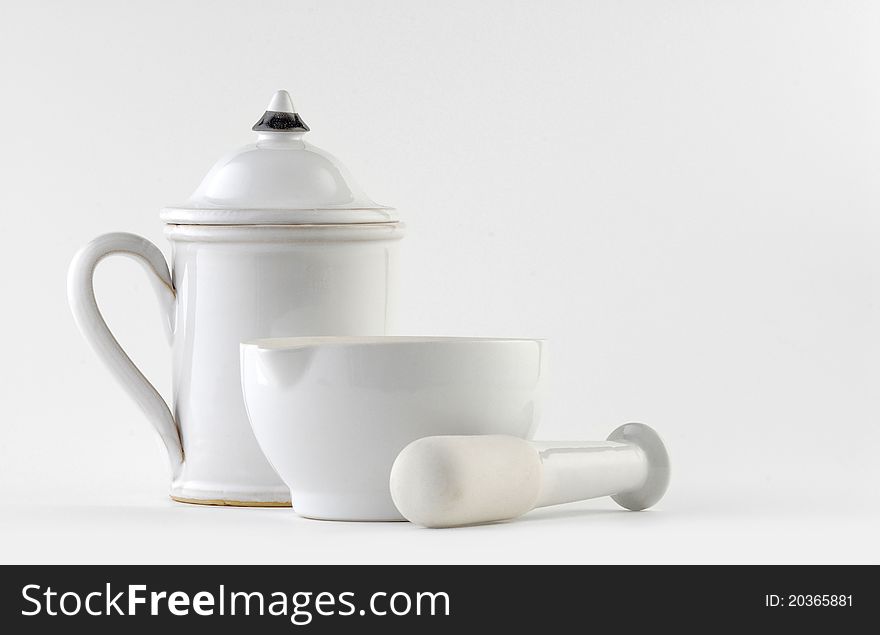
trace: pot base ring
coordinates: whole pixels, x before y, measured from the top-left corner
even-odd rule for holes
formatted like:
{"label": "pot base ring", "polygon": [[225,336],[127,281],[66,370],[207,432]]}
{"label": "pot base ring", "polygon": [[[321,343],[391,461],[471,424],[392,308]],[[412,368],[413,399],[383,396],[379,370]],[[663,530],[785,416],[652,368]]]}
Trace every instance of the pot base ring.
{"label": "pot base ring", "polygon": [[217,499],[201,499],[184,497],[172,495],[169,497],[175,501],[180,503],[211,506],[249,507],[291,507],[291,501],[282,502],[274,501],[248,501]]}

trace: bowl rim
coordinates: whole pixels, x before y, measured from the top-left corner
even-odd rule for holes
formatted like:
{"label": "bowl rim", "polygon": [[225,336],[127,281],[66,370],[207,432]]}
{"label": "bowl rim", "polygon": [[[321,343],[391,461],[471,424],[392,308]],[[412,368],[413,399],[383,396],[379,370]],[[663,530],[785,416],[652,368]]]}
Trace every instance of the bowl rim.
{"label": "bowl rim", "polygon": [[342,346],[380,346],[418,344],[505,343],[531,343],[542,344],[546,342],[545,338],[486,337],[479,336],[438,336],[389,335],[384,336],[300,336],[257,338],[241,341],[241,348],[253,348],[261,350],[286,350],[315,347]]}

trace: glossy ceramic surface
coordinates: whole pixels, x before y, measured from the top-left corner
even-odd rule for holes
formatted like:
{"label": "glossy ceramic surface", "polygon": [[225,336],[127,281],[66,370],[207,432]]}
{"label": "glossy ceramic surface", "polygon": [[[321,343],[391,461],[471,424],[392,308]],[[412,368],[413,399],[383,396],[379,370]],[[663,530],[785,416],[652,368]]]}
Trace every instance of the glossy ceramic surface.
{"label": "glossy ceramic surface", "polygon": [[[217,162],[185,206],[162,211],[174,255],[169,268],[160,250],[146,239],[130,234],[104,234],[87,245],[73,259],[68,276],[68,295],[73,314],[83,334],[155,426],[168,450],[173,472],[172,498],[209,504],[286,505],[290,500],[289,490],[272,469],[256,443],[244,409],[240,385],[239,344],[244,339],[277,335],[383,335],[392,327],[397,249],[404,228],[397,222],[369,222],[395,219],[391,209],[371,203],[335,158],[301,140],[306,128],[285,91],[279,91],[256,126],[258,141]],[[97,306],[92,281],[96,264],[112,253],[134,257],[150,271],[163,310],[165,326],[172,347],[173,399],[170,407],[127,356],[108,329]]]}
{"label": "glossy ceramic surface", "polygon": [[394,209],[377,203],[367,196],[346,168],[335,156],[305,140],[308,131],[297,112],[287,91],[278,91],[272,98],[262,119],[253,129],[257,132],[256,141],[239,148],[218,160],[189,199],[182,204],[163,208],[161,216],[165,222],[176,224],[234,225],[239,224],[322,224],[395,222],[398,218]]}
{"label": "glossy ceramic surface", "polygon": [[[270,230],[231,228],[203,228],[169,227],[167,233],[175,246],[170,276],[160,250],[144,239],[130,234],[106,234],[86,246],[72,262],[69,279],[70,304],[81,330],[159,431],[171,457],[173,472],[172,496],[190,502],[283,504],[290,501],[288,489],[272,470],[254,440],[242,402],[239,373],[239,341],[259,335],[288,334],[383,334],[390,327],[392,315],[396,244],[402,230],[394,224],[332,227],[275,227]],[[173,405],[171,410],[116,343],[99,313],[92,288],[92,274],[98,261],[113,252],[137,257],[154,275],[173,351]]]}
{"label": "glossy ceramic surface", "polygon": [[530,439],[539,420],[545,364],[544,345],[542,341],[498,339],[389,337],[381,338],[299,338],[263,339],[241,344],[242,387],[249,416],[259,444],[280,476],[291,486],[294,510],[311,518],[342,520],[402,520],[391,498],[388,485],[392,462],[406,445],[419,438],[432,435],[501,434]]}

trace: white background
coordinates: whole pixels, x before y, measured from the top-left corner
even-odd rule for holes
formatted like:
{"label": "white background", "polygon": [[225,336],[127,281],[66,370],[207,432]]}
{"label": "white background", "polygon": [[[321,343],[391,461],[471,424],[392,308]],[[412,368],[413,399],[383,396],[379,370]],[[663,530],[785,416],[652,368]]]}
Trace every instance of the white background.
{"label": "white background", "polygon": [[[880,393],[880,4],[868,2],[333,2],[151,2],[7,2],[0,9],[0,220],[2,228],[2,419],[0,431],[0,562],[879,562]],[[552,382],[541,438],[603,438],[621,422],[641,420],[660,430],[670,446],[675,472],[667,497],[651,512],[619,511],[610,499],[540,511],[513,523],[435,532],[408,525],[306,522],[290,511],[201,508],[167,501],[168,464],[153,431],[80,337],[65,303],[66,266],[77,248],[102,231],[142,233],[168,251],[157,214],[162,205],[184,201],[219,154],[252,140],[250,129],[277,88],[290,90],[316,144],[339,156],[374,198],[397,207],[411,230],[404,241],[400,323],[406,333],[548,337],[552,347]],[[98,268],[97,292],[110,324],[136,361],[167,395],[169,356],[148,280],[136,264],[116,258]]]}

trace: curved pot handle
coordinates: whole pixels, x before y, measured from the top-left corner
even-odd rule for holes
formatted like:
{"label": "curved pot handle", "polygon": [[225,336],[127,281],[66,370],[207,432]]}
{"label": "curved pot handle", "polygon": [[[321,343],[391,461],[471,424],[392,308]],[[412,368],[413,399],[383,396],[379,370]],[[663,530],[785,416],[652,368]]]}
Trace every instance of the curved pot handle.
{"label": "curved pot handle", "polygon": [[167,264],[161,251],[147,239],[128,233],[110,233],[98,237],[80,249],[73,259],[68,272],[68,300],[76,322],[83,335],[132,399],[139,405],[161,437],[168,452],[173,472],[177,473],[183,462],[183,451],[178,427],[170,409],[159,393],[135,365],[119,344],[109,329],[97,305],[93,284],[93,277],[96,266],[104,258],[112,254],[118,254],[134,258],[152,274],[151,280],[163,309],[166,336],[171,337],[175,302],[175,292]]}

